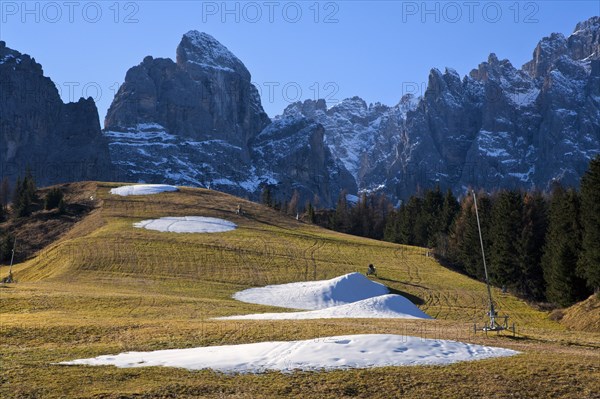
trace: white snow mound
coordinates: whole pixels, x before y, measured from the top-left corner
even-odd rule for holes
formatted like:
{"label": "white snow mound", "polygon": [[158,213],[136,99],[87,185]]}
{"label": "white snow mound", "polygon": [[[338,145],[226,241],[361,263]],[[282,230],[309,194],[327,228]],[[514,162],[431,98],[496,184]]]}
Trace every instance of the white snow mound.
{"label": "white snow mound", "polygon": [[149,195],[156,194],[164,192],[169,192],[178,191],[177,187],[171,185],[157,184],[141,184],[139,185],[130,185],[113,188],[110,191],[111,194],[123,196],[138,195]]}
{"label": "white snow mound", "polygon": [[253,314],[237,316],[232,316],[216,318],[222,320],[289,320],[312,319],[337,318],[394,318],[417,319],[431,319],[431,317],[422,311],[406,298],[400,295],[392,294],[388,294],[362,300],[353,303],[322,309],[310,311],[286,313],[275,313]]}
{"label": "white snow mound", "polygon": [[236,224],[227,220],[209,217],[193,216],[187,216],[183,217],[164,217],[157,219],[144,220],[138,223],[134,223],[134,227],[164,232],[187,233],[214,233],[231,231],[237,228]]}
{"label": "white snow mound", "polygon": [[301,282],[247,289],[234,294],[233,298],[243,302],[257,304],[276,306],[295,309],[314,310],[327,308],[355,302],[390,293],[384,285],[372,281],[363,275],[355,272],[328,280]]}
{"label": "white snow mound", "polygon": [[340,336],[287,342],[266,342],[250,344],[206,347],[148,352],[130,352],[87,359],[82,359],[59,363],[65,365],[111,365],[122,368],[157,366],[185,368],[191,370],[209,369],[230,373],[256,373],[271,370],[289,372],[296,370],[315,371],[326,370],[391,366],[426,365],[444,365],[462,361],[468,361],[505,356],[510,356],[520,353],[512,350],[478,345],[447,340],[437,340],[406,336],[385,334]]}

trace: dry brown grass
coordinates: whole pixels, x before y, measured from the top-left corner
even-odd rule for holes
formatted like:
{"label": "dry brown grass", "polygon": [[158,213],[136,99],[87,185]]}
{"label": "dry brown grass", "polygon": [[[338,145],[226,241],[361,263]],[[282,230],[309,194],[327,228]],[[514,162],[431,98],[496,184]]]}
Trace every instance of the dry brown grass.
{"label": "dry brown grass", "polygon": [[[111,184],[98,184],[98,208],[78,223],[74,229],[28,262],[16,266],[17,283],[0,288],[0,351],[1,355],[0,394],[2,398],[64,397],[107,398],[283,397],[326,398],[352,397],[547,398],[598,398],[597,378],[600,373],[600,333],[570,331],[514,297],[495,291],[499,309],[509,313],[519,326],[518,337],[473,334],[473,322],[483,322],[485,310],[485,287],[480,283],[441,267],[420,248],[401,246],[339,234],[295,221],[264,207],[213,191],[191,189],[145,197],[117,197],[107,194]],[[167,368],[118,369],[113,367],[69,367],[53,365],[57,362],[131,350],[140,351],[278,340],[305,339],[352,333],[393,333],[424,337],[451,339],[515,349],[524,353],[514,357],[431,367],[396,367],[348,371],[250,375],[225,375],[209,371],[194,372]],[[390,320],[223,321],[210,320],[214,316],[271,311],[277,308],[240,303],[231,299],[231,294],[246,287],[285,282],[329,278],[352,271],[363,271],[372,262],[378,266],[379,281],[410,297],[437,320],[430,321]],[[223,217],[240,225],[234,232],[207,235],[173,234],[134,229],[132,223],[148,217],[195,215]],[[248,216],[236,216],[234,210],[240,202]]]}
{"label": "dry brown grass", "polygon": [[591,296],[586,300],[576,304],[562,311],[561,323],[569,329],[574,330],[593,332],[600,332],[600,294],[596,294]]}

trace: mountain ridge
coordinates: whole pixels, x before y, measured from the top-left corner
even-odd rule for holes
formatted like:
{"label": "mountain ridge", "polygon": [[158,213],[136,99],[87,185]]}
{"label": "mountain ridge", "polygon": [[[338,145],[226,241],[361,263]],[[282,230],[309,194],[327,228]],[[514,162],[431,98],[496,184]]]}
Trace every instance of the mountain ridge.
{"label": "mountain ridge", "polygon": [[[297,190],[302,203],[311,200],[328,207],[334,205],[340,192],[382,192],[395,201],[404,199],[421,189],[438,185],[459,193],[471,185],[492,191],[497,188],[547,189],[557,179],[567,185],[577,185],[591,158],[600,152],[600,16],[579,22],[570,36],[554,33],[541,39],[532,52],[532,59],[517,69],[508,59],[499,59],[494,53],[463,77],[451,68],[431,69],[423,96],[404,95],[397,105],[368,104],[358,96],[346,99],[328,108],[324,99],[291,103],[280,115],[270,119],[263,110],[259,93],[242,61],[209,34],[191,30],[184,34],[176,50],[177,59],[145,57],[139,65],[130,68],[107,113],[101,142],[96,142],[101,152],[107,147],[112,165],[110,180],[187,185],[214,188],[256,200],[267,186],[278,200],[285,201]],[[80,108],[92,100],[80,100]]]}

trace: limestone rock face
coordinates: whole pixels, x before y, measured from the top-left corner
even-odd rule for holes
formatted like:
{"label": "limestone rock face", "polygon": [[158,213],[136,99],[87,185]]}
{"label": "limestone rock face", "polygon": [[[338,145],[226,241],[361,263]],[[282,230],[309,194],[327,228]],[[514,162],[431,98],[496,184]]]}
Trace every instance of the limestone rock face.
{"label": "limestone rock face", "polygon": [[[251,75],[242,62],[209,34],[191,31],[183,36],[176,52],[176,61],[146,57],[141,64],[130,69],[108,112],[105,122],[105,135],[109,138],[112,158],[117,167],[120,180],[168,183],[209,187],[256,199],[265,185],[273,186],[281,199],[292,195],[294,189],[300,192],[302,201],[317,195],[329,206],[338,198],[337,166],[323,140],[323,128],[308,123],[285,129],[278,123],[272,123],[263,110],[257,88],[251,84]],[[355,188],[352,178],[347,177],[348,182]],[[277,127],[284,129],[275,133]]]}
{"label": "limestone rock face", "polygon": [[[600,16],[579,23],[571,35],[554,34],[542,39],[533,51],[532,60],[518,68],[492,54],[465,77],[450,68],[431,70],[427,89],[421,98],[405,95],[395,106],[367,103],[359,97],[346,99],[328,108],[324,100],[298,102],[290,105],[271,121],[263,111],[259,95],[244,64],[211,36],[195,31],[185,33],[177,49],[177,61],[147,57],[137,66],[130,69],[108,112],[104,134],[110,143],[110,154],[119,180],[165,183],[210,187],[257,200],[265,185],[272,187],[280,200],[289,199],[294,190],[300,193],[302,202],[318,195],[323,206],[334,205],[341,190],[356,195],[359,191],[382,192],[394,200],[405,199],[420,189],[439,185],[461,194],[469,186],[492,190],[499,188],[548,188],[556,179],[567,185],[577,185],[590,160],[600,152]],[[9,157],[16,153],[11,133],[4,133],[2,148]],[[41,125],[40,136],[55,122],[33,118],[25,123]],[[21,113],[52,106],[29,102],[22,103]],[[61,126],[77,125],[82,119],[62,116]],[[6,53],[2,59],[15,64]],[[12,125],[26,122],[15,120]]]}
{"label": "limestone rock face", "polygon": [[34,175],[39,186],[82,180],[109,180],[112,175],[112,166],[110,160],[107,141],[101,133],[97,109],[92,98],[82,99],[75,103],[64,104],[60,98],[57,88],[51,80],[43,75],[42,66],[29,56],[8,48],[4,42],[0,42],[0,178],[8,177],[12,181],[23,175],[28,167]]}

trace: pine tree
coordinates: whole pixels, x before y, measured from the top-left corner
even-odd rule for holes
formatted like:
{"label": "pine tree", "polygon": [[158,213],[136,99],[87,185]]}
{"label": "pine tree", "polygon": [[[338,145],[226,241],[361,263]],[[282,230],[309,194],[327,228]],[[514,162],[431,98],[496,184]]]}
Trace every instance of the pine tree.
{"label": "pine tree", "polygon": [[343,232],[348,232],[351,226],[350,215],[347,202],[347,190],[342,190],[338,198],[337,205],[334,213],[332,219],[332,224],[333,230]]}
{"label": "pine tree", "polygon": [[451,190],[448,190],[444,197],[440,217],[439,215],[437,230],[434,234],[435,235],[429,239],[433,241],[433,245],[435,248],[435,253],[445,259],[451,260],[451,249],[450,230],[460,210],[460,206],[453,194]]}
{"label": "pine tree", "polygon": [[287,214],[294,216],[297,215],[298,212],[299,194],[297,190],[294,190],[293,194],[290,200],[285,209],[287,210]]}
{"label": "pine tree", "polygon": [[413,220],[409,216],[409,209],[407,204],[403,204],[400,209],[397,216],[397,243],[404,244],[412,244],[414,241],[413,224]]}
{"label": "pine tree", "polygon": [[582,178],[581,183],[581,222],[583,230],[582,235],[581,253],[578,262],[578,275],[585,279],[588,286],[595,292],[600,292],[600,155],[591,161],[588,169]]}
{"label": "pine tree", "polygon": [[405,221],[407,221],[409,225],[410,235],[408,242],[409,245],[423,246],[424,248],[428,243],[428,231],[430,219],[429,215],[426,215],[424,211],[424,199],[417,196],[413,196],[408,201],[405,208]]}
{"label": "pine tree", "polygon": [[61,189],[57,187],[55,187],[50,190],[46,195],[45,199],[44,200],[44,209],[49,210],[53,209],[58,208],[62,200],[64,204],[63,197],[64,197]]}
{"label": "pine tree", "polygon": [[[459,213],[455,219],[450,231],[449,245],[448,249],[450,260],[472,277],[483,280],[485,276],[482,260],[481,248],[472,194],[468,194],[462,199]],[[486,253],[489,259],[490,240],[489,237],[489,227],[491,223],[491,202],[485,193],[481,192],[477,194],[479,214]]]}
{"label": "pine tree", "polygon": [[35,201],[37,201],[36,188],[35,180],[29,170],[27,170],[25,178],[22,180],[18,177],[13,198],[13,203],[15,211],[15,215],[18,217],[22,217],[29,216],[32,211],[32,206]]}
{"label": "pine tree", "polygon": [[449,188],[446,193],[442,207],[440,227],[443,233],[448,234],[450,231],[451,226],[458,213],[460,210],[460,206],[457,200]]}
{"label": "pine tree", "polygon": [[372,234],[371,238],[381,240],[384,236],[388,217],[392,207],[384,193],[376,197],[373,197],[372,202],[373,209],[372,210]]}
{"label": "pine tree", "polygon": [[261,195],[261,200],[262,204],[268,207],[274,207],[274,203],[272,193],[271,187],[267,185],[266,184],[263,188]]}
{"label": "pine tree", "polygon": [[0,262],[6,262],[10,261],[11,256],[15,238],[12,234],[0,231]]}
{"label": "pine tree", "polygon": [[0,212],[4,217],[5,219],[8,212],[8,202],[10,198],[10,182],[8,181],[8,177],[4,177],[6,178],[2,179],[2,184],[0,184],[0,209],[1,207]]}
{"label": "pine tree", "polygon": [[491,242],[489,272],[491,282],[498,285],[515,288],[519,279],[519,260],[517,248],[517,244],[521,234],[522,206],[521,193],[514,191],[508,191],[506,190],[499,193],[493,204],[492,219],[492,224],[490,230],[490,234]]}
{"label": "pine tree", "polygon": [[307,211],[307,217],[309,222],[311,223],[315,223],[315,212],[313,206],[311,202],[308,202],[307,207],[306,205]]}
{"label": "pine tree", "polygon": [[439,186],[437,186],[435,190],[427,190],[424,196],[421,217],[425,225],[426,235],[423,240],[423,244],[429,247],[435,246],[435,238],[439,232],[443,230],[444,223],[442,219],[442,211],[444,199]]}
{"label": "pine tree", "polygon": [[576,271],[577,262],[581,247],[581,229],[579,221],[579,199],[577,193],[571,189],[565,191],[562,187],[558,186],[553,190],[549,213],[549,224],[542,262],[544,269],[544,278],[546,282],[546,296],[548,300],[561,306],[568,306],[586,297],[589,293],[586,289],[584,280],[577,276]]}
{"label": "pine tree", "polygon": [[385,224],[383,240],[389,242],[398,242],[398,212],[395,210],[391,210],[388,214],[386,220],[386,224]]}
{"label": "pine tree", "polygon": [[545,284],[542,265],[542,258],[548,225],[547,218],[547,206],[544,197],[538,192],[535,192],[526,194],[523,200],[522,227],[518,245],[519,273],[517,285],[517,291],[527,298],[539,301],[545,300]]}

